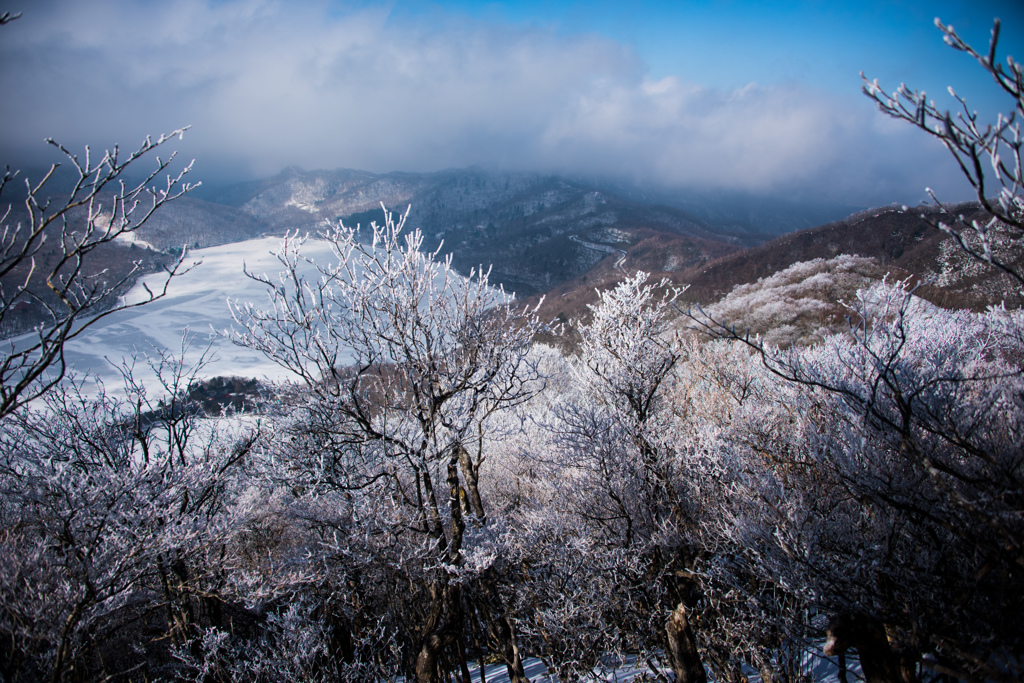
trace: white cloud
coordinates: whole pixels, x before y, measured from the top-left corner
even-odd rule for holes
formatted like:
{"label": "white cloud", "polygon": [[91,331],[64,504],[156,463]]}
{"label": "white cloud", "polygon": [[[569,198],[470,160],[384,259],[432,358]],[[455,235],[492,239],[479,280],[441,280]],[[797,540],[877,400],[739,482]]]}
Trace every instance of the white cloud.
{"label": "white cloud", "polygon": [[942,153],[908,129],[883,125],[864,97],[838,98],[797,85],[763,87],[753,84],[732,92],[699,87],[673,77],[650,81],[630,47],[593,35],[562,36],[546,29],[498,25],[450,17],[433,18],[421,24],[395,19],[383,8],[369,7],[340,14],[326,3],[288,3],[269,0],[175,0],[158,4],[122,0],[36,2],[0,35],[0,87],[6,93],[0,144],[13,157],[41,147],[36,141],[50,135],[70,144],[131,144],[150,134],[192,124],[181,153],[199,158],[198,168],[231,168],[262,176],[292,164],[310,168],[352,167],[373,170],[427,170],[476,164],[593,173],[625,173],[640,179],[752,190],[847,193],[850,202],[864,201],[896,186],[903,192],[943,182],[918,173],[919,166],[941,164]]}

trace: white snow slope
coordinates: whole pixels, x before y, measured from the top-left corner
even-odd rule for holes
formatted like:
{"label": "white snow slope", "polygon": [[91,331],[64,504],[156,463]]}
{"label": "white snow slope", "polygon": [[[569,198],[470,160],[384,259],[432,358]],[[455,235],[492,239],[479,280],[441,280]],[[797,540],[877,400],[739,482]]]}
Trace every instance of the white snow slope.
{"label": "white snow slope", "polygon": [[[268,275],[273,283],[283,267],[273,254],[282,244],[282,238],[263,238],[191,251],[185,263],[200,262],[192,270],[171,280],[166,297],[140,307],[115,313],[96,323],[80,336],[67,344],[65,352],[69,367],[78,375],[86,374],[103,382],[108,391],[116,392],[122,381],[117,366],[134,361],[134,376],[151,386],[156,374],[146,363],[146,358],[156,358],[160,348],[180,357],[184,334],[188,333],[193,339],[183,355],[185,364],[193,364],[207,351],[212,360],[202,371],[202,376],[237,376],[278,381],[295,378],[258,352],[239,347],[215,333],[234,326],[227,304],[229,298],[261,304],[268,302],[266,287],[245,276],[242,265],[251,272]],[[302,254],[318,263],[336,262],[336,257],[326,241],[310,239],[303,245]],[[124,298],[127,303],[147,298],[144,287],[161,288],[164,278],[159,274],[145,276]],[[316,278],[315,271],[310,267],[308,277]]]}

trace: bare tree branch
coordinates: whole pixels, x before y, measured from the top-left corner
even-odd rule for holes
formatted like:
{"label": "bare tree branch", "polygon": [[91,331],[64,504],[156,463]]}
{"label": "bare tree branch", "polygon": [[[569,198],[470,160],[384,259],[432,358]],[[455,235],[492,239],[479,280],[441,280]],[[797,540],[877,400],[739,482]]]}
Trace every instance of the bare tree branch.
{"label": "bare tree branch", "polygon": [[[156,167],[140,182],[125,182],[128,169],[137,167],[142,158],[182,137],[187,127],[155,139],[148,138],[125,157],[117,145],[96,160],[87,146],[83,159],[51,139],[46,142],[62,153],[75,176],[70,192],[50,194],[47,187],[53,183],[57,163],[36,183],[25,179],[22,210],[15,211],[9,202],[0,217],[0,328],[27,304],[43,308],[44,319],[29,336],[4,342],[0,360],[0,418],[45,393],[62,379],[67,369],[63,353],[65,344],[104,317],[118,311],[139,306],[165,296],[170,279],[186,271],[182,256],[166,270],[166,279],[142,300],[130,304],[118,298],[141,271],[142,264],[136,261],[128,271],[110,281],[106,270],[95,272],[96,251],[140,229],[159,208],[197,186],[183,180],[192,168],[191,162],[175,174],[162,177],[175,159],[174,152],[165,159],[156,156]],[[0,179],[0,199],[12,192],[17,173],[7,170]]]}

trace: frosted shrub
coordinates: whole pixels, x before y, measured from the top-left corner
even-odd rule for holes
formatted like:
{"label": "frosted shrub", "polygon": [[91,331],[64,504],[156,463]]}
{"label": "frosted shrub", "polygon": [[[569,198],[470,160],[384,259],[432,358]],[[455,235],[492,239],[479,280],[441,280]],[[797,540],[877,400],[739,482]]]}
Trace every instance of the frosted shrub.
{"label": "frosted shrub", "polygon": [[829,334],[839,331],[845,327],[844,312],[837,302],[853,299],[858,290],[869,286],[882,277],[877,263],[872,259],[844,254],[830,259],[817,259],[798,263],[754,283],[736,286],[724,299],[708,308],[707,313],[716,320],[736,329],[741,334],[748,331],[753,336],[760,335],[765,343],[784,346],[792,344],[805,346],[819,341]]}
{"label": "frosted shrub", "polygon": [[[204,420],[184,396],[193,374],[174,361],[162,359],[157,372],[170,394],[158,400],[134,382],[126,369],[126,398],[85,397],[71,381],[49,390],[41,405],[6,416],[0,435],[0,485],[2,489],[0,552],[0,629],[17,656],[9,669],[59,679],[76,668],[111,673],[145,666],[165,655],[167,645],[192,639],[203,624],[216,621],[220,603],[221,544],[231,524],[224,513],[236,489],[236,463],[246,457],[254,436],[239,422]],[[130,647],[123,642],[144,624],[153,629],[162,636]],[[165,608],[155,614],[156,603]]]}
{"label": "frosted shrub", "polygon": [[[581,627],[593,637],[594,652],[631,653],[653,662],[662,652],[677,675],[704,675],[690,628],[685,625],[687,582],[680,578],[692,556],[685,531],[695,511],[683,494],[687,474],[682,471],[672,426],[685,407],[674,403],[679,394],[677,369],[687,355],[687,344],[672,326],[673,306],[682,292],[663,281],[649,284],[647,273],[639,272],[600,294],[590,322],[580,326],[580,355],[571,368],[572,385],[557,397],[547,417],[552,446],[544,452],[549,459],[538,463],[552,491],[549,506],[572,537],[558,543],[570,543],[586,561],[573,557],[540,559],[555,550],[542,545],[539,559],[553,583],[531,581],[526,589],[544,609],[536,611],[536,632],[558,667],[580,674],[591,661],[579,655]],[[568,585],[569,576],[576,576],[569,600],[558,603],[556,586]],[[666,629],[666,618],[682,626]]]}
{"label": "frosted shrub", "polygon": [[[809,607],[856,626],[843,646],[859,648],[865,666],[912,673],[923,660],[929,667],[969,672],[1020,671],[1019,651],[1024,635],[1017,626],[1023,592],[1015,568],[1021,560],[1024,459],[1019,445],[1024,437],[1024,380],[1020,372],[1020,315],[998,310],[982,313],[942,310],[920,301],[902,284],[881,283],[861,292],[850,305],[851,320],[859,321],[849,334],[828,336],[819,346],[785,352],[761,347],[763,362],[798,391],[783,403],[787,409],[752,414],[724,444],[719,456],[727,468],[728,512],[720,532],[748,558],[749,569],[796,592]],[[868,644],[883,625],[889,645]]]}

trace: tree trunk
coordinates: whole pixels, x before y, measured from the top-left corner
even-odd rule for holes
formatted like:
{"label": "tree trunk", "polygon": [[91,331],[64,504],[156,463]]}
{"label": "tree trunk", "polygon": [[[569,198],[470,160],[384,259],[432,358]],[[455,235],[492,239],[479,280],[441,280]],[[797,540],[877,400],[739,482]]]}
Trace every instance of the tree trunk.
{"label": "tree trunk", "polygon": [[880,622],[866,615],[853,613],[841,615],[832,619],[827,629],[827,638],[823,652],[828,656],[844,656],[848,649],[855,649],[858,655],[866,683],[913,683],[917,680],[916,663],[896,653],[891,646],[884,627]]}
{"label": "tree trunk", "polygon": [[[462,646],[462,633],[461,594],[458,586],[447,584],[445,579],[430,587],[432,605],[415,665],[417,683],[438,683],[441,678],[438,667],[441,662],[441,655],[446,647],[456,646],[464,678],[468,678],[468,669],[465,664]],[[450,539],[445,536],[437,506],[433,504],[428,508],[434,525],[439,532],[439,549],[444,553],[441,560],[457,567],[461,562],[461,548],[465,526],[461,510],[458,452],[450,456],[447,466],[447,482],[449,489],[448,504],[450,516]],[[423,480],[427,490],[428,503],[435,503],[433,488],[428,473],[424,473]]]}
{"label": "tree trunk", "polygon": [[338,680],[342,680],[344,665],[352,663],[355,659],[355,645],[352,635],[352,625],[346,617],[328,612],[326,617],[330,635],[330,654]]}
{"label": "tree trunk", "polygon": [[486,524],[486,517],[478,484],[480,460],[474,463],[467,450],[460,445],[458,449],[459,463],[466,483],[468,502],[471,512],[477,519],[479,524]]}
{"label": "tree trunk", "polygon": [[501,615],[491,620],[491,628],[492,634],[499,645],[509,675],[510,683],[531,683],[526,676],[522,661],[522,657],[518,647],[514,624],[507,616]]}
{"label": "tree trunk", "polygon": [[674,672],[676,683],[707,683],[707,676],[698,652],[694,635],[686,615],[686,607],[680,602],[670,615],[665,625],[668,644],[669,661]]}
{"label": "tree trunk", "polygon": [[[415,671],[417,683],[440,683],[443,674],[439,671],[439,665],[454,662],[459,656],[463,639],[463,616],[461,606],[461,592],[459,586],[439,581],[430,587],[431,601],[431,609],[423,631],[424,635],[415,662]],[[446,648],[455,648],[454,655],[450,662],[443,661],[442,656]]]}
{"label": "tree trunk", "polygon": [[422,640],[420,651],[417,655],[415,669],[417,683],[440,683],[438,672],[438,660],[443,647],[443,640],[437,633],[431,633]]}
{"label": "tree trunk", "polygon": [[91,591],[87,591],[86,596],[76,604],[73,610],[66,619],[61,633],[60,640],[52,670],[51,682],[56,683],[64,677],[64,670],[67,664],[67,655],[72,638],[72,634],[91,600]]}
{"label": "tree trunk", "polygon": [[522,661],[522,657],[518,645],[514,627],[510,619],[503,617],[500,619],[505,623],[510,637],[503,644],[503,654],[509,676],[510,683],[530,683],[525,673]]}
{"label": "tree trunk", "polygon": [[465,528],[465,523],[462,516],[461,500],[464,489],[460,486],[457,454],[453,454],[448,464],[447,469],[449,489],[449,508],[451,519],[451,539],[448,549],[448,555],[447,559],[450,564],[457,566],[461,564],[461,549]]}
{"label": "tree trunk", "polygon": [[464,641],[460,638],[457,643],[458,652],[461,677],[461,683],[471,683],[470,673],[468,667]]}

